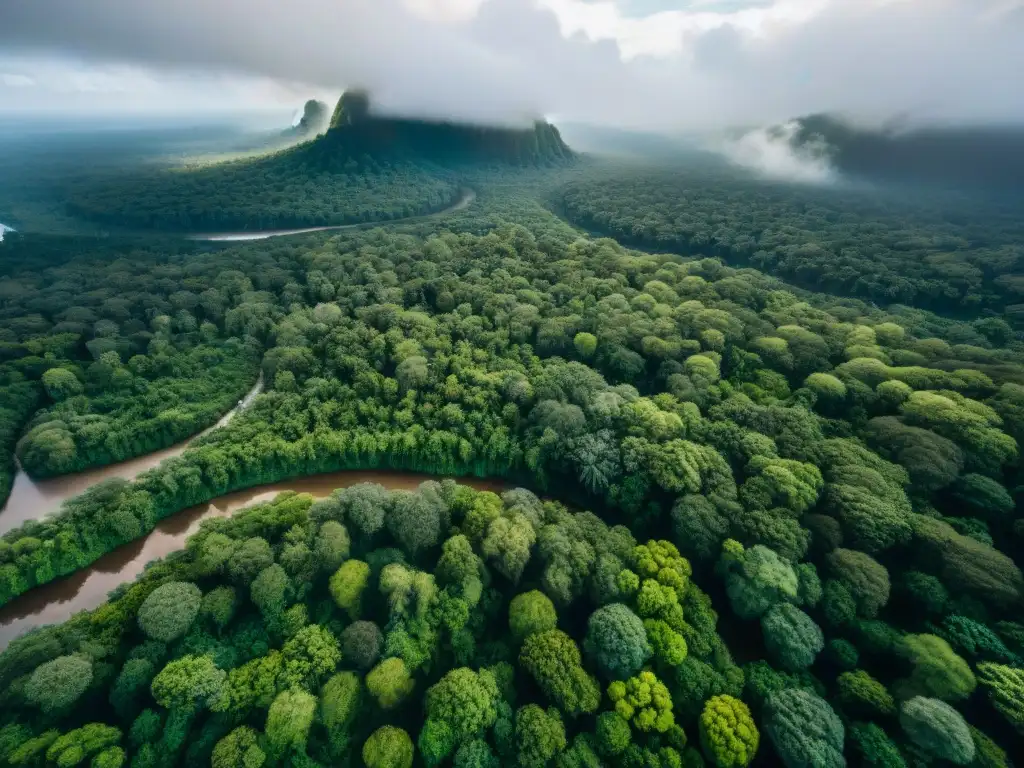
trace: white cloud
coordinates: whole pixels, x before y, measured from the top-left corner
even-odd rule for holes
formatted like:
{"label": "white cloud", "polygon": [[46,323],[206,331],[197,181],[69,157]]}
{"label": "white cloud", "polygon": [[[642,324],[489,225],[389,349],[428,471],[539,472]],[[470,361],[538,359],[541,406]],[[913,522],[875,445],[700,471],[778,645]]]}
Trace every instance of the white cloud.
{"label": "white cloud", "polygon": [[0,81],[5,86],[11,88],[27,88],[35,85],[35,80],[31,77],[21,74],[4,73],[0,75]]}
{"label": "white cloud", "polygon": [[[155,103],[187,110],[192,100],[261,103],[287,96],[298,103],[306,94],[335,93],[347,85],[368,86],[385,109],[501,122],[552,112],[568,119],[667,129],[776,122],[809,112],[839,110],[873,120],[908,111],[932,119],[971,121],[1024,120],[1024,98],[1017,79],[1024,68],[1024,10],[1018,0],[693,0],[684,6],[638,0],[366,0],[119,0],[36,0],[5,5],[0,34],[0,56],[77,57],[81,72],[131,66],[117,75],[126,85],[120,92],[108,83],[99,102],[137,107]],[[0,110],[27,103],[27,91],[13,100],[7,89]],[[33,69],[0,67],[41,79]]]}

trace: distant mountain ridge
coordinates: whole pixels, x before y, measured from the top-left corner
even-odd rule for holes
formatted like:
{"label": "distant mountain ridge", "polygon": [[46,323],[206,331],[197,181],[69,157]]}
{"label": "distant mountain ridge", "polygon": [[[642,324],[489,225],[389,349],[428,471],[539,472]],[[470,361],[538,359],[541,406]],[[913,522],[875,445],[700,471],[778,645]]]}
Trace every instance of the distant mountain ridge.
{"label": "distant mountain ridge", "polygon": [[875,129],[856,126],[840,117],[829,114],[816,114],[797,118],[798,129],[791,142],[798,146],[813,146],[823,140],[832,164],[840,171],[849,175],[895,181],[1024,189],[1024,127],[961,127],[943,126],[912,128],[892,125]]}
{"label": "distant mountain ridge", "polygon": [[532,126],[522,128],[482,126],[438,120],[377,116],[372,113],[370,95],[363,91],[345,91],[336,106],[326,135],[317,141],[318,150],[346,157],[367,155],[376,160],[405,159],[426,160],[444,165],[468,162],[489,162],[519,165],[549,165],[565,163],[575,157],[555,126],[543,121],[535,121]]}

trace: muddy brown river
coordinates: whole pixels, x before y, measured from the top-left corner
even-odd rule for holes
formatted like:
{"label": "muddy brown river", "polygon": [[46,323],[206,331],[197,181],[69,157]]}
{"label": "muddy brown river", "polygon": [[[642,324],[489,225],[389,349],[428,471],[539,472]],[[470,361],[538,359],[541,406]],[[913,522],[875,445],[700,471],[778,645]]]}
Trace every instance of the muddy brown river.
{"label": "muddy brown river", "polygon": [[[77,495],[99,482],[113,478],[132,480],[142,473],[159,465],[164,460],[180,454],[196,436],[162,450],[114,464],[81,472],[38,481],[32,479],[22,470],[16,474],[11,493],[6,503],[0,511],[0,536],[28,521],[40,519],[58,511],[64,501]],[[263,389],[262,372],[255,385],[241,401],[215,424],[199,434],[204,434],[227,424],[237,412],[248,407]]]}
{"label": "muddy brown river", "polygon": [[[203,519],[227,516],[249,505],[271,500],[280,492],[289,490],[324,497],[334,490],[363,482],[374,482],[392,490],[412,490],[425,480],[444,479],[433,475],[394,471],[344,471],[285,481],[228,494],[208,503],[189,508],[163,521],[149,534],[106,555],[90,566],[62,579],[31,590],[0,609],[0,651],[13,639],[34,627],[62,622],[78,612],[98,607],[113,588],[138,576],[147,563],[182,548],[187,538],[197,530]],[[462,478],[457,480],[476,489],[500,493],[512,486],[500,480],[471,478]]]}

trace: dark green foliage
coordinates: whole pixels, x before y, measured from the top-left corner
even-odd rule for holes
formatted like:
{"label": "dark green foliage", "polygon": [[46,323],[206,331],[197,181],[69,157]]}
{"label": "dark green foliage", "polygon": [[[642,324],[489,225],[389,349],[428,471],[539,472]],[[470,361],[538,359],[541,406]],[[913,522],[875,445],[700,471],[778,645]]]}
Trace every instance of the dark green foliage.
{"label": "dark green foliage", "polygon": [[589,618],[584,650],[594,661],[599,669],[610,679],[624,679],[636,674],[652,654],[643,622],[625,605],[615,603],[598,608]]}
{"label": "dark green foliage", "polygon": [[[180,511],[246,488],[284,481],[321,493],[327,480],[292,480],[342,470],[412,470],[438,476],[492,477],[494,493],[434,480],[400,493],[362,482],[319,499],[293,492],[229,516],[211,515],[183,550],[154,563],[95,610],[16,640],[0,658],[0,751],[41,764],[51,746],[89,724],[132,729],[82,760],[142,768],[219,763],[304,768],[360,761],[388,765],[698,766],[695,728],[713,700],[701,745],[713,761],[736,766],[752,759],[758,721],[767,722],[786,765],[836,765],[835,707],[851,730],[845,760],[899,766],[892,701],[920,693],[952,701],[992,739],[971,735],[977,755],[1012,754],[1023,633],[1013,624],[1024,586],[1013,558],[1020,544],[1007,501],[1020,481],[1009,436],[1024,434],[1018,345],[1008,318],[948,319],[882,301],[886,309],[804,292],[711,259],[653,256],[581,236],[523,196],[520,175],[461,171],[481,195],[473,209],[441,220],[236,246],[15,237],[4,244],[0,299],[0,466],[21,436],[27,460],[70,466],[139,453],[213,422],[253,379],[260,359],[267,390],[229,422],[134,481],[110,481],[69,502],[62,513],[7,533],[0,544],[0,603],[81,568]],[[740,262],[768,264],[758,250],[806,261],[798,241],[843,232],[845,261],[857,246],[855,211],[824,219],[811,206],[799,231],[784,217],[765,221]],[[370,180],[367,200],[410,159],[348,158],[337,133],[331,174]],[[69,656],[87,663],[89,680],[65,687],[73,699],[46,711],[36,671]],[[1002,254],[986,252],[975,305],[1002,308],[991,284]],[[926,271],[955,251],[938,235],[932,251],[906,240]],[[732,244],[724,217],[707,215],[717,228],[700,243]],[[900,737],[906,763],[926,763],[925,747]],[[721,605],[699,589],[714,571],[725,589]],[[203,599],[162,600],[161,593],[186,583]],[[500,493],[497,477],[527,482],[548,500],[522,489]],[[570,511],[555,499],[584,505],[589,497],[600,514]],[[974,664],[984,689],[971,695]]]}
{"label": "dark green foliage", "polygon": [[832,577],[848,588],[857,605],[858,615],[867,618],[875,618],[888,601],[890,589],[889,575],[885,568],[868,554],[846,549],[836,549],[828,555],[829,570]]}
{"label": "dark green foliage", "polygon": [[359,670],[367,670],[375,664],[380,655],[383,639],[383,635],[375,623],[367,621],[357,621],[345,628],[340,637],[342,656],[345,663]]}
{"label": "dark green foliage", "polygon": [[775,748],[778,757],[787,768],[823,768],[846,765],[843,758],[844,730],[842,722],[826,701],[807,691],[791,688],[774,693],[766,701],[764,716],[764,726]]}
{"label": "dark green foliage", "polygon": [[903,703],[900,712],[900,723],[909,738],[917,746],[933,757],[943,759],[961,765],[968,765],[973,759],[975,752],[975,746],[968,727],[963,718],[957,711],[944,702],[936,699],[917,696]]}
{"label": "dark green foliage", "polygon": [[851,715],[869,717],[893,715],[896,710],[895,702],[892,696],[884,686],[862,669],[851,672],[845,672],[837,678],[837,685],[839,702]]}
{"label": "dark green foliage", "polygon": [[853,724],[849,730],[850,739],[866,766],[873,768],[906,768],[906,764],[897,746],[881,727],[872,722],[865,723],[859,722]]}
{"label": "dark green foliage", "polygon": [[771,609],[762,617],[761,622],[766,648],[771,658],[784,669],[791,671],[797,671],[811,666],[824,645],[824,636],[819,626],[805,613],[791,604],[780,604]]}
{"label": "dark green foliage", "polygon": [[544,768],[566,745],[565,730],[557,709],[552,708],[546,711],[534,704],[529,704],[516,711],[515,724],[515,737],[517,745],[517,763],[522,768]]}

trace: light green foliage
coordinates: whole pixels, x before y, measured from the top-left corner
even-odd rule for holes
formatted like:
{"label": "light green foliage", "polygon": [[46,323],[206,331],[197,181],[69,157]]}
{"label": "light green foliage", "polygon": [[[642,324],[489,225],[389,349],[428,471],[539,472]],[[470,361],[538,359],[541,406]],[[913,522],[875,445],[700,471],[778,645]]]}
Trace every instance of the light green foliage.
{"label": "light green foliage", "polygon": [[831,576],[848,588],[857,605],[858,615],[867,618],[875,618],[888,601],[890,592],[890,582],[887,570],[871,556],[863,552],[840,548],[831,552],[827,559]]}
{"label": "light green foliage", "polygon": [[1024,734],[1024,669],[991,663],[980,663],[978,667],[979,682],[986,691],[993,706],[1017,732]]}
{"label": "light green foliage", "polygon": [[426,692],[426,710],[427,724],[444,724],[451,735],[455,745],[492,727],[497,717],[498,687],[493,674],[487,670],[476,671],[463,667],[450,671]]}
{"label": "light green foliage", "polygon": [[112,746],[95,755],[91,763],[91,768],[121,768],[126,762],[127,756],[124,750],[118,746]]}
{"label": "light green foliage", "polygon": [[139,627],[151,638],[161,642],[170,642],[185,634],[199,613],[202,595],[198,587],[189,582],[170,582],[159,587],[148,596],[139,609],[138,616]]}
{"label": "light green foliage", "polygon": [[497,571],[514,583],[517,582],[530,558],[532,548],[536,541],[536,532],[528,519],[520,513],[496,518],[489,525],[481,546],[483,554]]}
{"label": "light green foliage", "polygon": [[584,359],[588,359],[592,357],[597,348],[598,340],[593,334],[582,332],[574,336],[573,344],[579,356]]}
{"label": "light green foliage", "polygon": [[653,619],[646,619],[643,623],[647,638],[657,662],[672,667],[678,666],[686,659],[688,648],[685,638],[664,621]]}
{"label": "light green foliage", "polygon": [[359,714],[362,703],[363,686],[359,677],[352,672],[342,672],[333,676],[325,684],[320,695],[319,719],[327,730],[331,753],[335,758],[344,755],[350,746],[350,732],[353,724]]}
{"label": "light green foliage", "polygon": [[664,733],[674,726],[673,703],[667,687],[650,671],[643,671],[625,681],[614,681],[609,685],[608,696],[615,706],[615,711],[639,731]]}
{"label": "light green foliage", "polygon": [[411,693],[415,686],[415,682],[412,678],[403,659],[392,657],[382,661],[368,673],[365,679],[367,689],[383,709],[391,709],[398,705]]}
{"label": "light green foliage", "polygon": [[42,374],[41,380],[48,396],[57,403],[80,394],[84,391],[84,387],[72,371],[61,368],[50,368]]}
{"label": "light green foliage", "polygon": [[250,589],[250,597],[267,622],[273,623],[277,621],[285,611],[290,596],[292,585],[285,570],[280,564],[274,563],[261,571],[252,582]]}
{"label": "light green foliage", "polygon": [[567,743],[563,724],[557,709],[551,708],[546,711],[533,703],[518,709],[515,718],[515,736],[517,747],[517,763],[522,768],[544,768],[560,752],[565,749]]}
{"label": "light green foliage", "polygon": [[797,689],[787,689],[772,694],[765,703],[764,726],[775,748],[778,757],[787,768],[827,768],[844,766],[843,749],[845,732],[842,722],[825,700],[808,691]]}
{"label": "light green foliage", "polygon": [[212,768],[261,768],[266,760],[266,755],[260,747],[257,732],[247,726],[240,726],[219,740],[213,750],[211,761]]}
{"label": "light green foliage", "polygon": [[810,508],[817,500],[823,485],[822,477],[817,467],[812,464],[789,459],[755,456],[745,469],[750,478],[740,487],[740,497],[746,506],[762,509],[784,507],[792,516],[798,516]]}
{"label": "light green foliage", "polygon": [[460,746],[455,755],[453,762],[454,768],[500,768],[499,760],[494,754],[489,744],[484,739],[472,739]]}
{"label": "light green foliage", "polygon": [[914,666],[908,679],[899,682],[897,695],[901,698],[909,698],[913,696],[924,696],[949,701],[966,699],[976,688],[976,679],[967,662],[953,651],[948,642],[937,636],[928,634],[906,635],[901,641],[899,652]]}
{"label": "light green foliage", "polygon": [[846,385],[842,381],[831,374],[817,372],[809,375],[804,382],[804,386],[811,390],[821,399],[826,401],[835,402],[840,401],[846,397],[847,393]]}
{"label": "light green foliage", "polygon": [[784,603],[775,606],[762,616],[761,623],[766,648],[770,657],[786,670],[797,671],[811,666],[824,645],[824,636],[820,628],[808,615],[791,604]]}
{"label": "light green foliage", "polygon": [[642,621],[626,606],[619,603],[614,603],[602,607],[593,612],[588,619],[587,632],[584,644],[584,652],[592,658],[602,672],[611,679],[624,679],[636,674],[653,653]]}
{"label": "light green foliage", "polygon": [[755,724],[748,707],[739,699],[726,695],[717,695],[708,700],[700,716],[699,726],[701,746],[707,758],[720,768],[742,768],[750,764],[758,750],[760,739],[760,734]]}
{"label": "light green foliage", "polygon": [[223,670],[218,669],[210,657],[187,655],[169,662],[156,676],[152,682],[151,689],[154,698],[162,707],[178,709],[189,712],[208,706],[213,706],[219,701],[224,689],[226,674]]}
{"label": "light green foliage", "polygon": [[865,723],[859,722],[853,724],[849,730],[849,735],[852,743],[868,768],[906,768],[906,764],[897,746],[881,727],[872,722]]}
{"label": "light green foliage", "polygon": [[536,589],[516,596],[509,602],[509,625],[513,638],[518,642],[535,633],[547,631],[555,628],[557,621],[557,615],[554,605],[546,595]]}
{"label": "light green foliage", "polygon": [[749,619],[761,616],[773,606],[782,602],[796,602],[798,595],[799,582],[792,565],[782,559],[773,551],[759,544],[746,550],[736,559],[730,560],[725,569],[726,590],[733,610],[740,618]]}
{"label": "light green foliage", "polygon": [[336,572],[331,576],[329,584],[330,593],[338,607],[347,613],[352,620],[356,619],[360,616],[362,594],[366,587],[370,576],[370,566],[364,562],[359,560],[349,560],[340,566]]}
{"label": "light green foliage", "polygon": [[315,689],[322,678],[334,670],[342,657],[337,639],[326,628],[315,624],[304,627],[285,643],[282,649],[284,664],[280,681],[283,686],[302,686],[309,689]]}
{"label": "light green foliage", "polygon": [[267,752],[272,760],[279,760],[288,753],[303,754],[311,727],[317,710],[317,698],[304,690],[293,689],[280,692],[270,706],[268,712],[265,730]]}
{"label": "light green foliage", "polygon": [[101,723],[89,723],[81,727],[64,734],[52,742],[46,751],[46,758],[59,768],[72,768],[82,763],[91,756],[95,755],[118,743],[121,738],[121,730]]}
{"label": "light green foliage", "polygon": [[412,741],[407,733],[402,729],[391,726],[383,726],[372,733],[362,747],[362,758],[368,768],[411,768],[413,760],[414,748]]}
{"label": "light green foliage", "polygon": [[91,662],[82,656],[61,656],[45,663],[35,669],[25,685],[25,695],[28,700],[47,713],[62,711],[71,706],[79,699],[89,686],[93,677],[93,670]]}
{"label": "light green foliage", "polygon": [[643,579],[654,579],[664,586],[672,588],[681,599],[692,573],[691,564],[680,555],[678,549],[670,542],[662,540],[651,540],[645,544],[635,547],[633,551],[633,570]]}
{"label": "light green foliage", "polygon": [[893,697],[883,685],[864,670],[841,673],[837,679],[838,697],[840,702],[851,714],[869,717],[890,715],[895,713],[896,707]]}
{"label": "light green foliage", "polygon": [[600,698],[600,692],[596,682],[581,666],[581,655],[574,641],[562,631],[556,629],[532,634],[526,638],[519,655],[519,663],[535,680],[545,694],[550,699],[568,716],[596,711]]}
{"label": "light green foliage", "polygon": [[968,727],[962,716],[954,709],[944,702],[937,699],[917,696],[903,703],[900,712],[900,723],[909,738],[919,747],[933,757],[949,761],[959,765],[967,765],[973,760],[975,753],[975,746]]}

